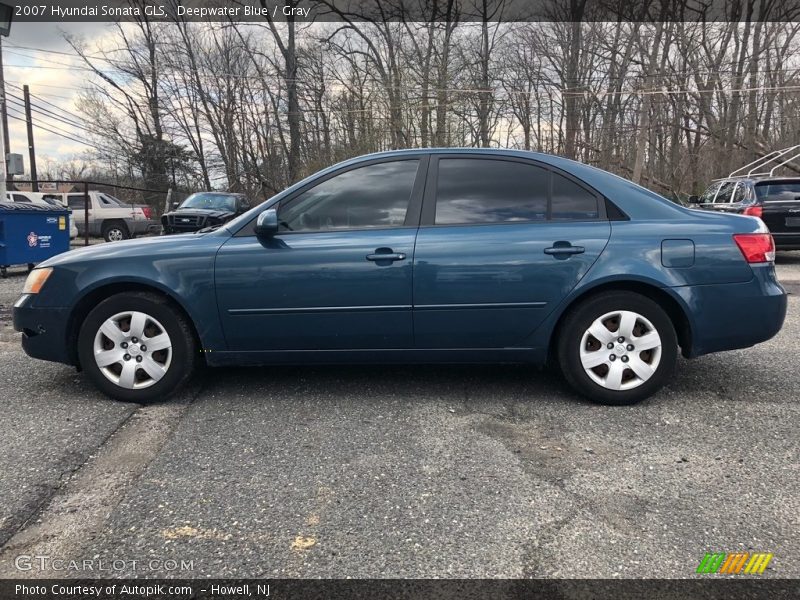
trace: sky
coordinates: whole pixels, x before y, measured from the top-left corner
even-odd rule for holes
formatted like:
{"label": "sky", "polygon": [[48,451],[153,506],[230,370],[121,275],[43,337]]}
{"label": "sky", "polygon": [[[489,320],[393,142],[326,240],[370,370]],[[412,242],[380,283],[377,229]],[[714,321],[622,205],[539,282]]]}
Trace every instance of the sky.
{"label": "sky", "polygon": [[[64,33],[82,36],[91,44],[108,34],[108,25],[101,23],[48,23],[14,22],[9,36],[2,39],[2,49],[9,121],[9,151],[23,155],[26,172],[29,168],[26,126],[20,119],[24,117],[22,84],[29,84],[32,104],[36,104],[41,110],[35,110],[32,115],[37,162],[40,171],[49,158],[56,161],[66,161],[82,154],[90,148],[79,141],[86,136],[78,127],[68,121],[80,123],[82,119],[75,106],[78,94],[88,75],[64,38]],[[66,139],[63,135],[68,135],[76,140]],[[56,54],[61,52],[73,55]]]}

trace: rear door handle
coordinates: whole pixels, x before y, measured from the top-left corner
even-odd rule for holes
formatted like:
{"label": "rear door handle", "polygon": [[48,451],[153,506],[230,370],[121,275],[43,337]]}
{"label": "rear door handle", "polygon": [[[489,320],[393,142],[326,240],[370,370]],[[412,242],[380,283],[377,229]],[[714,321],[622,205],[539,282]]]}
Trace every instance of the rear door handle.
{"label": "rear door handle", "polygon": [[573,246],[568,243],[562,243],[556,242],[553,246],[544,249],[544,253],[550,255],[570,255],[585,253],[585,248],[580,246]]}

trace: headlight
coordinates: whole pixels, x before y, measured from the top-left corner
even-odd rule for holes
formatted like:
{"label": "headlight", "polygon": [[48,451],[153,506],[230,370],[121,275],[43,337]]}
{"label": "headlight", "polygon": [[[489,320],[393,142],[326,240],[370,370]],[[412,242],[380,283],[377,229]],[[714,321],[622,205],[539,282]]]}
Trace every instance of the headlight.
{"label": "headlight", "polygon": [[51,268],[36,268],[29,274],[24,285],[23,294],[38,294],[45,283],[52,273],[53,269]]}

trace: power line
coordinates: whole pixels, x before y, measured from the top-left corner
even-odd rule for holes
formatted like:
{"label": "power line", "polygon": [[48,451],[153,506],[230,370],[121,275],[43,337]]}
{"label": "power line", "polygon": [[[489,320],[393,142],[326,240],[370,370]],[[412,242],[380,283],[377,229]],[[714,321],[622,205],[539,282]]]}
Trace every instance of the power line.
{"label": "power line", "polygon": [[[41,108],[32,102],[30,104],[34,112],[40,113],[43,116],[80,129],[85,130],[87,129],[86,125],[81,124],[62,117],[61,116]],[[18,97],[11,94],[7,94],[7,99],[12,102],[20,106],[24,107],[24,101]]]}
{"label": "power line", "polygon": [[[37,94],[31,93],[30,92],[30,96],[36,98],[40,101],[50,106],[67,115],[71,118],[76,117],[80,118],[79,115],[76,115],[60,106],[51,102]],[[51,94],[50,97],[60,98],[67,100],[74,100],[74,98],[67,97],[63,96],[55,96]],[[14,83],[6,82],[21,91],[23,90],[22,86]]]}
{"label": "power line", "polygon": [[[57,125],[50,123],[46,123],[47,127],[57,130],[62,135],[80,143],[84,143],[87,145],[92,145],[86,141],[72,136],[76,133],[63,129]],[[12,107],[7,107],[11,110],[14,110],[19,115],[20,120],[27,121],[24,116],[18,108]],[[40,121],[34,121],[34,125],[38,127],[45,128],[44,125],[41,125]],[[56,131],[51,131],[51,133],[56,133]]]}
{"label": "power line", "polygon": [[[97,149],[102,151],[103,149],[88,142],[71,136],[66,134],[55,131],[38,123],[34,123],[34,126],[47,132],[61,137],[77,143]],[[28,122],[23,116],[17,116],[9,112],[8,117],[23,122]],[[10,110],[16,111],[17,110],[10,107]]]}

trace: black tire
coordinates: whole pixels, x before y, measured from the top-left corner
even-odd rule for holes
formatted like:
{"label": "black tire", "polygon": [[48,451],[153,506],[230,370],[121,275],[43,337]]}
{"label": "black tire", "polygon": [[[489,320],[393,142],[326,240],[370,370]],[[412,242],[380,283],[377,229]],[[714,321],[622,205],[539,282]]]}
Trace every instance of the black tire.
{"label": "black tire", "polygon": [[[589,298],[572,309],[567,315],[558,333],[557,346],[558,361],[563,375],[572,388],[583,396],[595,402],[606,405],[630,405],[635,404],[651,396],[664,386],[673,375],[677,359],[678,344],[674,326],[666,312],[655,302],[647,297],[633,292],[609,291]],[[581,361],[581,345],[591,325],[598,319],[615,311],[632,311],[650,322],[660,338],[660,357],[654,370],[647,380],[640,380],[627,365],[620,367],[623,363],[600,365],[589,376]],[[630,389],[609,389],[591,377],[596,376],[607,381],[609,365],[625,370],[623,377],[627,377],[628,384],[637,386]],[[631,361],[638,357],[653,361],[652,355],[646,351],[636,352],[635,346],[630,355],[624,352],[625,359]],[[593,350],[592,343],[596,349],[598,343],[592,335],[587,340],[587,350]],[[643,321],[636,321],[638,328],[642,331]],[[598,352],[605,352],[606,346],[600,345]],[[614,349],[608,349],[610,361]],[[613,318],[606,322],[613,328]],[[616,339],[608,342],[616,345]],[[606,376],[602,376],[604,367]]]}
{"label": "black tire", "polygon": [[[191,377],[199,361],[199,352],[190,323],[180,310],[175,307],[170,300],[157,294],[144,292],[133,292],[114,295],[99,303],[87,316],[81,325],[78,337],[78,355],[82,369],[102,392],[114,399],[127,402],[146,403],[163,400],[177,392]],[[163,377],[148,387],[136,389],[129,389],[112,382],[101,370],[94,357],[94,349],[95,337],[100,328],[109,318],[127,311],[142,312],[158,321],[171,341],[171,359]],[[137,371],[137,377],[146,373]]]}
{"label": "black tire", "polygon": [[102,228],[102,235],[105,241],[108,242],[118,241],[128,239],[131,237],[127,227],[124,221],[117,221],[113,220],[104,222]]}

